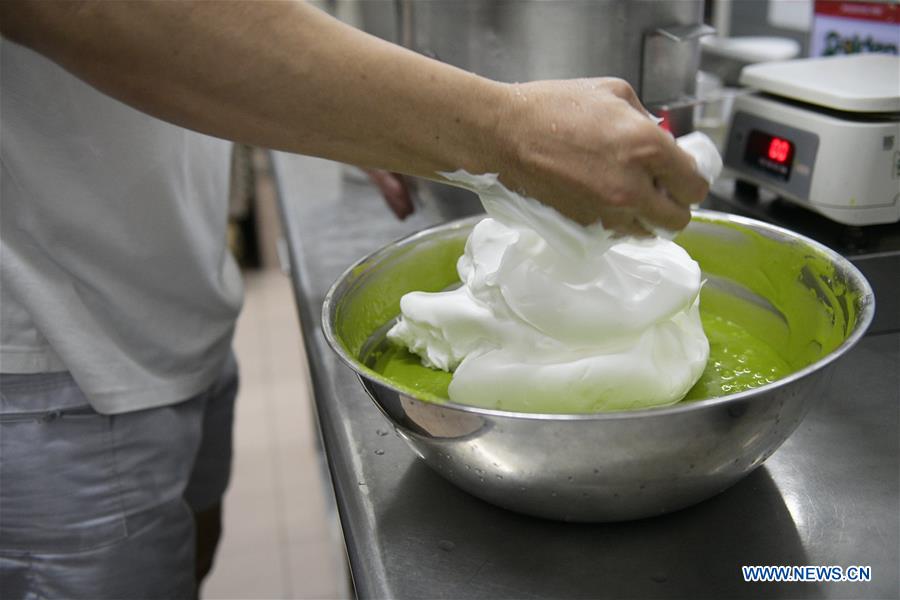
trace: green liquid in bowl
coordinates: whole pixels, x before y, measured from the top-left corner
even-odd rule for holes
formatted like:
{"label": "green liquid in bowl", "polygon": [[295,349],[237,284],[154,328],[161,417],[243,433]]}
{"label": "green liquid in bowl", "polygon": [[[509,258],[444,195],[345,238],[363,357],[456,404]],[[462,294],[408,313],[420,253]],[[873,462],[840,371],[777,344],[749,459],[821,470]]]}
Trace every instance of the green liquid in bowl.
{"label": "green liquid in bowl", "polygon": [[[695,218],[693,225],[676,239],[700,264],[708,280],[701,293],[701,319],[710,344],[710,358],[704,373],[682,401],[692,401],[728,395],[770,383],[812,364],[838,347],[855,327],[859,296],[840,280],[831,261],[817,250],[802,243],[778,241],[743,226]],[[445,403],[452,374],[422,366],[419,357],[384,337],[388,326],[399,314],[399,297],[412,290],[439,291],[458,282],[455,262],[462,253],[468,229],[404,248],[388,260],[372,265],[365,263],[359,266],[361,276],[336,311],[335,326],[339,338],[350,355],[356,357],[370,374],[421,399]],[[545,412],[566,412],[562,406],[547,406]]]}
{"label": "green liquid in bowl", "polygon": [[[710,358],[701,377],[685,397],[684,401],[697,400],[739,392],[774,381],[792,372],[791,368],[772,348],[740,326],[716,314],[704,313],[701,317],[704,329],[710,342]],[[411,390],[424,399],[443,401],[449,400],[448,387],[452,378],[451,373],[422,366],[420,358],[405,347],[386,338],[383,333],[370,341],[360,359],[365,365],[394,383]]]}

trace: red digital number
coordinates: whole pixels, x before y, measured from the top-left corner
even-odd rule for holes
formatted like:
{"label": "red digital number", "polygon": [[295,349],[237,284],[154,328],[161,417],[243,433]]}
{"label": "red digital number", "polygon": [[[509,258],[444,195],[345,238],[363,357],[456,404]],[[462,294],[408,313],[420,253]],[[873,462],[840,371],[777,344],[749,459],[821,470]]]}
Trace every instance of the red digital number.
{"label": "red digital number", "polygon": [[786,163],[790,151],[791,143],[788,141],[777,137],[773,137],[768,148],[768,156],[770,159],[779,163]]}

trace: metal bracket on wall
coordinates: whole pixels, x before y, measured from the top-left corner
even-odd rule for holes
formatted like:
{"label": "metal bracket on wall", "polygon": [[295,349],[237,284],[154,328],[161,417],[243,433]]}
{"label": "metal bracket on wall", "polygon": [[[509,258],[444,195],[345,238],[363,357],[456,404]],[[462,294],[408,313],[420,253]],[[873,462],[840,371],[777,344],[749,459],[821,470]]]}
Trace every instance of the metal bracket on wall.
{"label": "metal bracket on wall", "polygon": [[715,29],[707,24],[674,25],[653,29],[644,34],[641,62],[641,81],[639,93],[642,100],[648,107],[664,105],[670,108],[666,112],[667,126],[676,135],[693,130],[693,103],[696,84],[695,80],[700,60],[699,38],[716,33]]}

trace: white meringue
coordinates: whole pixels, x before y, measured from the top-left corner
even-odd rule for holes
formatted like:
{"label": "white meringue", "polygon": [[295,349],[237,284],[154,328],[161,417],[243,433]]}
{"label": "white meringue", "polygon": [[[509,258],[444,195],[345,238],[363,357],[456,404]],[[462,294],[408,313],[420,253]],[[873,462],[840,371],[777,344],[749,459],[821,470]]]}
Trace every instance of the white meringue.
{"label": "white meringue", "polygon": [[680,247],[668,239],[617,239],[599,225],[582,227],[545,205],[507,190],[494,175],[472,175],[459,171],[441,175],[478,193],[489,216],[476,225],[456,266],[463,286],[451,291],[437,293],[411,292],[401,299],[401,318],[387,335],[420,356],[427,366],[455,372],[449,388],[450,399],[458,403],[521,412],[578,413],[641,408],[671,404],[681,399],[703,373],[710,350],[699,317],[700,266]]}

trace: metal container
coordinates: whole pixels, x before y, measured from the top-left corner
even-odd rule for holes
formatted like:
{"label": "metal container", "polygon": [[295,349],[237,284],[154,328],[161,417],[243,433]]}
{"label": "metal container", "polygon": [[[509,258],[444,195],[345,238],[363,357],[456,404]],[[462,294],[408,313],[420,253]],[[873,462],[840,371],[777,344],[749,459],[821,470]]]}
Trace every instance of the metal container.
{"label": "metal container", "polygon": [[543,79],[610,76],[623,78],[631,83],[645,103],[652,104],[680,99],[692,95],[699,62],[699,37],[713,30],[702,25],[703,0],[397,0],[400,40],[404,46],[447,63],[499,81],[520,82]]}
{"label": "metal container", "polygon": [[[527,514],[572,521],[618,521],[653,516],[683,508],[721,492],[762,464],[792,433],[829,383],[832,365],[863,336],[874,315],[874,298],[868,282],[850,262],[822,245],[787,230],[745,218],[708,211],[699,211],[682,236],[712,241],[725,252],[740,252],[746,236],[759,234],[785,244],[794,244],[828,260],[835,268],[830,282],[823,282],[798,271],[797,280],[826,304],[826,311],[840,312],[849,325],[838,348],[814,363],[774,383],[732,395],[655,409],[595,414],[527,414],[421,401],[368,369],[339,341],[344,307],[364,296],[370,303],[372,285],[403,272],[403,265],[420,260],[436,245],[448,240],[464,240],[478,219],[463,220],[429,229],[383,248],[348,269],[327,294],[323,309],[323,325],[327,340],[343,361],[356,371],[369,396],[419,457],[446,479],[488,502]],[[740,285],[723,282],[720,274],[704,269],[710,284],[740,291]],[[396,302],[397,298],[377,298],[378,302]]]}
{"label": "metal container", "polygon": [[[628,81],[651,111],[666,117],[673,132],[678,135],[692,131],[695,81],[700,59],[699,38],[715,30],[702,24],[703,0],[395,0],[397,24],[394,29],[401,44],[418,52],[494,80],[509,82],[586,77],[618,77]],[[473,194],[428,181],[419,186],[419,195],[425,204],[434,204],[442,217],[453,218],[481,211],[480,204]],[[383,17],[364,13],[364,27],[384,31]]]}

